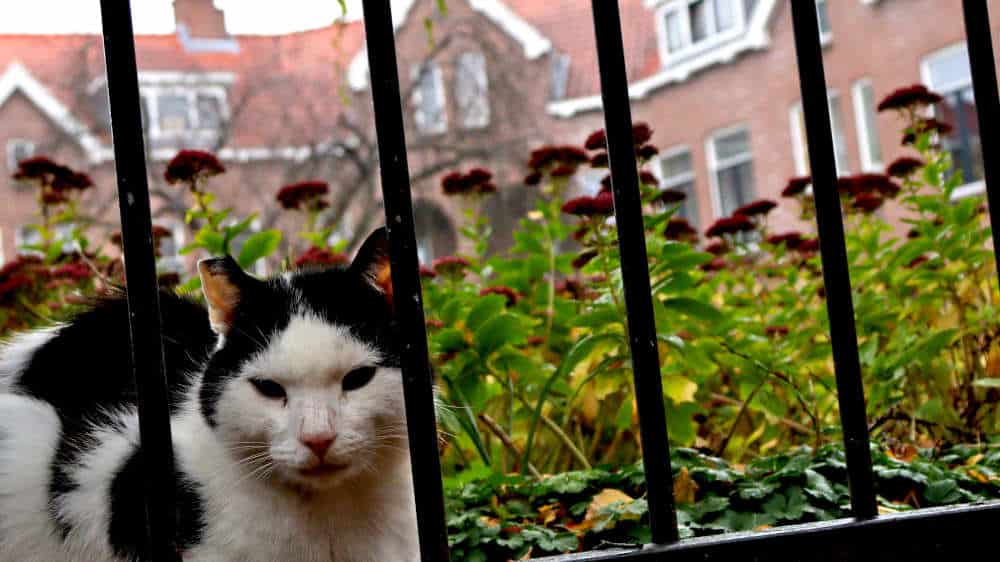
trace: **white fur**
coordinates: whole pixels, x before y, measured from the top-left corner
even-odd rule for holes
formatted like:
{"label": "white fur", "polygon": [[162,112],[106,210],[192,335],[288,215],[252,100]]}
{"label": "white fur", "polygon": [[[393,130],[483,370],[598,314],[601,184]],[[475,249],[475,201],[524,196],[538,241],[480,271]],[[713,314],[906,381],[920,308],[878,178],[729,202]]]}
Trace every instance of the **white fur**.
{"label": "white fur", "polygon": [[[275,562],[408,562],[418,557],[411,477],[406,446],[401,377],[399,370],[380,368],[369,385],[346,393],[341,388],[342,377],[356,367],[375,364],[379,355],[343,328],[330,325],[310,314],[297,314],[284,332],[273,337],[264,351],[247,362],[240,373],[223,387],[217,410],[217,428],[210,428],[199,410],[196,387],[172,422],[176,456],[182,473],[198,484],[204,502],[206,527],[202,542],[185,553],[185,560],[204,562]],[[60,541],[48,511],[49,463],[58,441],[59,423],[51,406],[19,396],[0,395],[0,554],[0,560],[51,561],[115,560],[107,543],[109,489],[114,475],[139,441],[135,412],[118,413],[125,429],[99,431],[100,446],[83,457],[71,474],[80,487],[63,497],[59,510],[73,525],[68,541]],[[288,403],[259,395],[248,379],[265,377],[281,383],[288,394]],[[336,439],[324,458],[319,460],[301,441],[304,434],[336,433]],[[322,464],[341,468],[317,475],[300,473]]]}
{"label": "white fur", "polygon": [[11,392],[14,386],[13,382],[27,365],[34,353],[46,343],[57,335],[63,325],[57,325],[52,327],[35,330],[18,334],[0,346],[0,392]]}

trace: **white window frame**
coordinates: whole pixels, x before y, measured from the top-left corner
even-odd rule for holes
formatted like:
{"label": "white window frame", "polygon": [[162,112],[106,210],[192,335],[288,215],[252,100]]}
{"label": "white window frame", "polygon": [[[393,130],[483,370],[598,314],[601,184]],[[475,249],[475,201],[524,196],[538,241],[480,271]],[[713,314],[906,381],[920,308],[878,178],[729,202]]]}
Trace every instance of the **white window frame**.
{"label": "white window frame", "polygon": [[[164,72],[139,72],[139,80],[141,97],[146,111],[148,137],[153,141],[183,139],[212,141],[221,133],[221,129],[200,126],[197,104],[197,97],[202,96],[215,98],[218,102],[220,125],[228,122],[231,116],[228,101],[227,86],[233,82],[233,75],[226,73],[186,73]],[[158,98],[166,95],[176,95],[187,99],[189,130],[181,132],[168,132],[161,130]]]}
{"label": "white window frame", "polygon": [[7,168],[12,174],[18,167],[18,159],[15,154],[19,146],[29,146],[28,150],[29,154],[26,158],[30,158],[35,154],[36,144],[32,141],[21,138],[10,138],[6,144],[6,160]]}
{"label": "white window frame", "polygon": [[874,130],[869,129],[865,113],[866,111],[863,89],[867,87],[872,91],[872,99],[875,104],[874,87],[871,78],[866,77],[854,82],[852,86],[852,97],[861,166],[864,172],[880,172],[884,167],[883,159],[875,160],[872,153],[874,147],[877,145],[881,154],[881,141],[877,125],[878,114],[877,108],[874,104],[870,109],[875,116]]}
{"label": "white window frame", "polygon": [[173,255],[161,255],[158,265],[158,269],[162,272],[182,273],[185,269],[185,256],[179,252],[186,245],[186,228],[182,221],[167,221],[163,226],[171,231],[171,237],[173,240],[175,251]]}
{"label": "white window frame", "polygon": [[[810,174],[809,167],[809,158],[807,146],[807,136],[804,118],[804,111],[801,101],[794,103],[789,110],[789,119],[793,158],[796,175],[801,176]],[[846,133],[843,129],[843,104],[840,105],[840,138],[843,143],[843,159],[837,147],[838,132],[832,109],[833,100],[842,101],[839,93],[835,90],[828,90],[828,109],[830,117],[831,132],[833,136],[834,153],[836,169],[839,176],[851,174],[847,161],[841,161],[849,159],[849,149],[847,142]]]}
{"label": "white window frame", "polygon": [[[434,61],[427,61],[422,64],[413,65],[411,76],[413,85],[411,99],[415,127],[421,135],[434,135],[446,133],[448,129],[448,119],[447,102],[441,66]],[[424,72],[423,66],[427,66],[427,74],[435,84],[436,102],[440,110],[440,119],[434,123],[424,123],[421,110],[422,94],[420,84],[421,76]]]}
{"label": "white window frame", "polygon": [[[652,172],[659,182],[662,189],[672,189],[679,185],[688,183],[692,183],[692,190],[687,194],[689,199],[681,204],[694,203],[690,209],[693,215],[688,221],[696,224],[700,222],[698,215],[697,194],[697,186],[694,155],[690,145],[683,144],[672,147],[663,151],[657,156],[656,163],[652,168]],[[691,163],[691,168],[689,172],[668,177],[663,174],[663,161],[684,153],[688,153]]]}
{"label": "white window frame", "polygon": [[[820,29],[820,39],[821,45],[825,46],[831,43],[833,38],[832,19],[830,22],[831,29],[827,30]],[[819,24],[819,15],[820,3],[825,4],[828,17],[830,17],[831,2],[828,0],[816,0],[817,14],[817,23]]]}
{"label": "white window frame", "polygon": [[[459,54],[455,60],[454,93],[457,108],[459,112],[459,119],[463,128],[469,130],[482,129],[489,126],[491,119],[491,111],[489,81],[486,56],[480,51],[467,51]],[[462,106],[462,100],[459,94],[462,87],[460,80],[464,78],[462,70],[462,60],[467,57],[477,57],[481,62],[472,76],[477,90],[473,93],[480,98],[470,101],[470,108],[482,103],[485,110],[480,114],[475,111],[468,111],[469,108]]]}
{"label": "white window frame", "polygon": [[568,54],[557,52],[553,53],[550,65],[551,77],[549,96],[549,101],[557,101],[565,98],[568,87],[568,82],[570,71],[571,59]]}
{"label": "white window frame", "polygon": [[[721,32],[717,31],[716,12],[714,3],[719,0],[673,0],[657,9],[655,13],[657,32],[657,43],[662,67],[666,67],[680,60],[691,58],[697,55],[711,50],[721,45],[738,38],[747,30],[748,18],[744,8],[745,4],[742,0],[729,0],[735,3],[736,20],[732,28]],[[705,1],[711,4],[707,12],[709,33],[708,37],[696,43],[692,43],[692,31],[689,6],[697,1]],[[677,52],[670,52],[666,20],[668,13],[678,13],[681,22],[682,36],[682,46]]]}
{"label": "white window frame", "polygon": [[[923,57],[920,64],[920,72],[922,81],[929,89],[946,96],[954,91],[972,87],[971,74],[971,67],[968,81],[959,82],[950,84],[935,84],[931,71],[931,63],[936,59],[951,56],[958,52],[965,52],[968,59],[968,50],[965,42],[959,42],[930,53]],[[985,193],[985,180],[970,181],[954,190],[952,198],[957,199]]]}
{"label": "white window frame", "polygon": [[[753,161],[752,138],[749,124],[739,124],[713,131],[705,142],[705,149],[709,178],[713,216],[718,218],[723,216],[720,189],[718,178],[718,173],[725,169]],[[720,161],[717,156],[716,149],[717,140],[743,131],[749,136],[751,144],[750,148],[746,153]],[[757,195],[753,193],[752,198]]]}

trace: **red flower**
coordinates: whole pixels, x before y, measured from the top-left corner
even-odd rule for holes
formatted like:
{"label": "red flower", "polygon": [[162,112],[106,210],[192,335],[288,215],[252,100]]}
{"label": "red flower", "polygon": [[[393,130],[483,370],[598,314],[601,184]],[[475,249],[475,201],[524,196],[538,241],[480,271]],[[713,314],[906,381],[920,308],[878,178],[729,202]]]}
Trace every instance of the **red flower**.
{"label": "red flower", "polygon": [[519,299],[519,294],[513,289],[506,286],[496,286],[482,289],[479,294],[480,296],[484,296],[492,294],[500,295],[505,297],[507,301],[507,306],[515,306]]}
{"label": "red flower", "polygon": [[804,254],[810,254],[819,251],[820,247],[819,238],[811,238],[809,239],[805,239],[800,242],[797,247],[796,250]]}
{"label": "red flower", "polygon": [[528,167],[537,171],[545,167],[558,158],[558,151],[556,148],[549,146],[543,146],[543,147],[536,149],[531,152],[528,164]]}
{"label": "red flower", "polygon": [[76,281],[88,279],[93,276],[92,270],[84,263],[76,262],[62,265],[56,268],[51,272],[51,276],[55,278],[61,278],[70,279]]}
{"label": "red flower", "polygon": [[720,256],[728,252],[730,248],[728,243],[723,240],[717,240],[710,243],[704,247],[704,251],[713,255]]}
{"label": "red flower", "polygon": [[765,334],[769,337],[777,337],[786,336],[790,333],[790,329],[786,326],[767,326],[765,329]]}
{"label": "red flower", "polygon": [[614,203],[613,194],[610,192],[599,192],[593,199],[594,203],[593,204],[594,214],[608,216],[612,215],[614,212]]}
{"label": "red flower", "polygon": [[664,235],[667,239],[679,241],[688,240],[693,240],[697,239],[697,232],[690,224],[688,220],[681,217],[671,217],[664,231]]}
{"label": "red flower", "polygon": [[321,197],[329,192],[329,187],[327,183],[320,181],[306,181],[284,186],[280,189],[276,196],[277,200],[284,209],[298,209],[314,207],[318,204]]}
{"label": "red flower", "polygon": [[725,259],[721,257],[715,257],[710,261],[700,266],[700,269],[707,272],[718,271],[725,269],[727,267],[727,263]]}
{"label": "red flower", "polygon": [[550,172],[553,177],[567,177],[572,175],[576,172],[576,168],[570,165],[562,164],[557,167]]}
{"label": "red flower", "polygon": [[638,149],[636,154],[639,158],[644,160],[648,160],[654,157],[659,154],[659,150],[656,146],[652,145],[644,145]]}
{"label": "red flower", "polygon": [[22,288],[31,284],[31,280],[29,277],[22,275],[13,275],[3,281],[0,281],[0,298],[2,298],[13,293]]}
{"label": "red flower", "polygon": [[856,196],[863,194],[870,194],[877,193],[890,198],[898,194],[901,188],[885,174],[859,174],[853,176],[843,177],[838,179],[838,189],[849,194]]}
{"label": "red flower", "polygon": [[440,329],[444,327],[444,323],[440,320],[436,319],[426,319],[425,324],[428,328],[436,329]]}
{"label": "red flower", "polygon": [[591,158],[590,163],[591,167],[596,168],[605,168],[609,166],[609,157],[607,151],[603,151],[598,153]]}
{"label": "red flower", "polygon": [[437,273],[431,268],[424,265],[420,265],[419,270],[419,275],[422,277],[432,279],[437,277]]}
{"label": "red flower", "polygon": [[604,129],[600,129],[590,134],[587,138],[584,145],[587,150],[598,150],[606,148],[606,135]]}
{"label": "red flower", "polygon": [[611,193],[612,191],[612,179],[610,173],[601,179],[601,189],[599,190],[599,194],[604,192]]}
{"label": "red flower", "polygon": [[525,185],[534,186],[540,184],[542,179],[542,173],[535,171],[537,172],[532,172],[525,176],[524,181]]}
{"label": "red flower", "polygon": [[584,300],[591,294],[583,282],[575,278],[567,278],[558,282],[554,287],[557,292],[568,298],[579,300]]}
{"label": "red flower", "polygon": [[950,124],[939,120],[935,118],[928,118],[918,121],[917,126],[918,130],[925,132],[935,132],[943,136],[950,134],[953,130],[953,126]]}
{"label": "red flower", "polygon": [[492,172],[483,168],[472,168],[466,175],[466,181],[473,185],[477,185],[489,182],[492,180],[493,176]]}
{"label": "red flower", "polygon": [[811,176],[804,176],[800,177],[791,178],[786,186],[781,193],[782,197],[795,197],[805,192],[812,182]]}
{"label": "red flower", "polygon": [[19,180],[42,180],[47,183],[47,179],[64,174],[68,169],[61,165],[44,156],[38,156],[31,158],[25,159],[18,162],[18,167],[12,178]]}
{"label": "red flower", "polygon": [[465,269],[471,265],[467,259],[456,256],[446,256],[434,260],[432,263],[433,270],[438,274],[461,274]]}
{"label": "red flower", "polygon": [[922,254],[909,262],[906,267],[912,269],[930,261],[930,256],[926,254]]}
{"label": "red flower", "polygon": [[492,182],[487,182],[476,185],[475,193],[482,194],[491,194],[497,192],[497,186]]}
{"label": "red flower", "polygon": [[67,168],[62,173],[57,175],[52,179],[51,186],[55,191],[68,191],[72,190],[83,191],[95,185],[89,175],[81,172],[75,172]]}
{"label": "red flower", "polygon": [[578,255],[571,263],[572,266],[577,269],[581,269],[582,268],[595,258],[599,253],[595,250],[586,250]]}
{"label": "red flower", "polygon": [[886,199],[871,193],[862,193],[857,195],[852,203],[853,207],[860,210],[865,213],[872,213],[883,205]]}
{"label": "red flower", "polygon": [[655,175],[648,171],[641,171],[639,174],[639,178],[642,184],[652,187],[658,187],[659,183]]}
{"label": "red flower", "polygon": [[656,200],[667,205],[683,202],[687,198],[687,194],[683,191],[672,189],[666,189],[661,191]]}
{"label": "red flower", "polygon": [[915,158],[903,156],[897,159],[888,166],[886,171],[888,175],[900,178],[907,178],[920,168],[922,168],[925,164],[922,160]]}
{"label": "red flower", "polygon": [[342,254],[333,252],[325,248],[320,248],[312,246],[296,260],[294,264],[296,268],[301,268],[309,266],[324,266],[344,264],[349,262],[348,256]]}
{"label": "red flower", "polygon": [[927,89],[927,87],[921,84],[917,84],[895,90],[884,98],[878,105],[878,111],[897,110],[936,104],[943,100],[942,96]]}
{"label": "red flower", "polygon": [[766,241],[773,245],[784,245],[790,249],[796,249],[803,243],[803,239],[801,233],[795,231],[792,231],[780,234],[774,234],[767,237]]}
{"label": "red flower", "polygon": [[771,200],[761,199],[739,207],[739,208],[734,211],[734,215],[742,215],[748,217],[759,216],[765,216],[777,207],[777,203]]}
{"label": "red flower", "polygon": [[597,216],[601,215],[608,216],[614,213],[613,198],[611,193],[603,191],[594,197],[584,196],[571,199],[564,203],[562,210],[564,213],[578,216]]}
{"label": "red flower", "polygon": [[181,182],[189,184],[193,184],[202,179],[220,174],[225,172],[225,168],[215,155],[205,151],[195,150],[181,150],[167,165],[164,175],[165,180],[171,185]]}
{"label": "red flower", "polygon": [[441,182],[442,190],[445,195],[451,195],[465,193],[468,187],[465,180],[465,176],[460,171],[453,171],[443,177]]}
{"label": "red flower", "polygon": [[730,217],[722,218],[714,222],[706,231],[706,236],[711,237],[720,237],[754,230],[754,224],[750,219],[743,215],[736,214]]}
{"label": "red flower", "polygon": [[555,148],[558,160],[564,163],[571,164],[581,164],[589,161],[590,159],[585,151],[578,147],[570,145],[562,145]]}

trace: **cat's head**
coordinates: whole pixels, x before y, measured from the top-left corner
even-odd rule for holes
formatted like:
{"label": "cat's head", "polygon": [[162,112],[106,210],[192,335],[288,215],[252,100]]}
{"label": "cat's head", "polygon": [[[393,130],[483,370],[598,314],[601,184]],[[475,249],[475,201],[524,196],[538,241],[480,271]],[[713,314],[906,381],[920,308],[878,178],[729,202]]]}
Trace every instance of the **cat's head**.
{"label": "cat's head", "polygon": [[205,260],[199,266],[213,329],[219,334],[219,344],[208,364],[199,391],[201,413],[236,461],[258,470],[260,477],[314,490],[331,488],[365,472],[378,470],[385,461],[405,453],[405,419],[398,349],[392,337],[391,286],[385,229],[379,229],[369,237],[350,266],[286,274],[263,282],[243,272],[231,257]]}

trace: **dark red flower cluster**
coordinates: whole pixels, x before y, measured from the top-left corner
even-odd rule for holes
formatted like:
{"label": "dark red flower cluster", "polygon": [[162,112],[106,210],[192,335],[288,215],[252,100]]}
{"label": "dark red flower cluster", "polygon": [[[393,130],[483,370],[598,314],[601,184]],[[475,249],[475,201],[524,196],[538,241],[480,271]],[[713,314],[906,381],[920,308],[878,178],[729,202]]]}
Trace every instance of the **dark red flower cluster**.
{"label": "dark red flower cluster", "polygon": [[578,300],[586,300],[593,294],[582,281],[573,277],[569,277],[557,282],[554,288],[557,293],[566,298]]}
{"label": "dark red flower cluster", "polygon": [[482,289],[479,294],[481,296],[485,296],[493,294],[504,296],[507,301],[507,306],[512,306],[516,305],[519,299],[518,293],[512,288],[505,286],[496,286]]}
{"label": "dark red flower cluster", "polygon": [[62,191],[44,191],[41,196],[41,202],[47,206],[53,206],[69,202],[70,200],[66,192]]}
{"label": "dark red flower cluster", "polygon": [[432,267],[435,273],[443,275],[455,275],[463,273],[471,264],[467,259],[457,256],[446,256],[433,260]]}
{"label": "dark red flower cluster", "polygon": [[787,336],[790,332],[789,327],[785,326],[767,326],[765,329],[765,334],[769,337],[773,338]]}
{"label": "dark red flower cluster", "polygon": [[684,218],[675,216],[670,218],[664,230],[665,239],[679,241],[693,241],[697,239],[697,232],[692,226],[688,220]]}
{"label": "dark red flower cluster", "polygon": [[770,244],[775,245],[783,245],[789,249],[797,249],[802,244],[803,240],[801,233],[794,231],[778,234],[773,234],[767,237],[766,241]]}
{"label": "dark red flower cluster", "polygon": [[207,151],[195,150],[180,150],[168,164],[164,173],[164,179],[171,185],[181,182],[189,185],[192,189],[196,189],[196,183],[203,179],[224,173],[225,168],[215,155]]}
{"label": "dark red flower cluster", "polygon": [[293,210],[317,210],[327,207],[328,203],[321,198],[330,192],[327,182],[317,181],[303,181],[282,187],[276,195],[276,199],[284,209]]}
{"label": "dark red flower cluster", "polygon": [[595,196],[582,196],[567,200],[561,208],[564,213],[582,217],[601,216],[611,216],[614,212],[614,208],[613,195],[609,192],[602,191]]}
{"label": "dark red flower cluster", "polygon": [[843,177],[838,179],[838,190],[845,194],[856,197],[861,194],[876,194],[882,197],[889,198],[896,197],[902,188],[888,176],[884,174],[871,174],[869,173]]}
{"label": "dark red flower cluster", "polygon": [[539,172],[535,171],[530,173],[525,176],[524,181],[525,185],[534,186],[539,184],[544,176]]}
{"label": "dark red flower cluster", "polygon": [[743,232],[753,231],[755,227],[754,223],[747,217],[743,215],[735,214],[735,215],[718,219],[706,230],[705,235],[712,238],[719,238],[728,235],[734,235]]}
{"label": "dark red flower cluster", "polygon": [[598,253],[597,250],[585,250],[578,255],[571,263],[572,266],[577,269],[580,269],[587,265],[592,260],[597,257]]}
{"label": "dark red flower cluster", "polygon": [[421,264],[419,267],[419,275],[425,278],[432,279],[437,277],[437,273],[431,268],[425,265]]}
{"label": "dark red flower cluster", "polygon": [[550,167],[557,167],[561,165],[566,165],[575,168],[581,164],[589,162],[590,158],[585,151],[578,147],[570,145],[550,146],[541,147],[532,151],[529,159],[528,166],[532,170],[540,172]]}
{"label": "dark red flower cluster", "polygon": [[855,196],[855,197],[851,204],[854,208],[868,214],[872,213],[881,207],[885,202],[885,198],[875,194],[869,193],[862,193]]}
{"label": "dark red flower cluster", "polygon": [[54,268],[51,272],[51,277],[59,279],[68,279],[73,281],[77,281],[89,279],[93,276],[93,272],[87,264],[80,262],[72,262]]}
{"label": "dark red flower cluster", "polygon": [[433,329],[441,329],[444,327],[444,323],[438,319],[433,319],[427,318],[425,322],[426,327]]}
{"label": "dark red flower cluster", "polygon": [[782,197],[796,197],[804,193],[811,184],[812,180],[811,176],[802,176],[800,177],[794,177],[789,180],[786,186],[781,193]]}
{"label": "dark red flower cluster", "polygon": [[943,100],[942,96],[929,90],[927,87],[921,84],[916,84],[910,86],[901,88],[894,91],[887,95],[878,105],[878,111],[882,112],[890,110],[903,110],[937,104]]}
{"label": "dark red flower cluster", "polygon": [[7,276],[6,278],[0,277],[0,300],[22,288],[32,284],[31,280],[28,276],[20,274]]}
{"label": "dark red flower cluster", "polygon": [[820,247],[819,238],[811,238],[809,239],[805,239],[801,241],[796,249],[801,253],[807,254],[811,254],[819,251]]}
{"label": "dark red flower cluster", "polygon": [[760,199],[742,206],[736,209],[733,214],[748,217],[755,217],[759,216],[764,217],[777,207],[777,203],[771,200],[765,199]]}
{"label": "dark red flower cluster", "polygon": [[716,240],[706,245],[703,249],[706,252],[718,256],[724,255],[726,253],[730,250],[730,245],[724,240]]}
{"label": "dark red flower cluster", "polygon": [[701,265],[700,269],[707,272],[719,271],[725,269],[728,265],[726,260],[722,257],[715,257],[710,261]]}
{"label": "dark red flower cluster", "polygon": [[57,163],[44,156],[39,156],[20,161],[16,170],[12,177],[16,180],[36,182],[41,188],[40,200],[44,206],[56,205],[68,202],[70,198],[69,193],[74,191],[81,192],[94,186],[92,179],[85,173],[75,171],[68,167]]}
{"label": "dark red flower cluster", "polygon": [[658,194],[656,201],[666,205],[676,204],[685,201],[688,195],[684,191],[673,189],[665,189]]}
{"label": "dark red flower cluster", "polygon": [[325,267],[325,266],[346,264],[350,261],[346,255],[333,252],[328,249],[312,246],[295,261],[294,266],[298,268],[313,266]]}
{"label": "dark red flower cluster", "polygon": [[648,160],[654,157],[659,154],[659,149],[655,146],[650,144],[646,144],[638,149],[636,153],[637,157],[642,160]]}
{"label": "dark red flower cluster", "polygon": [[645,170],[639,171],[639,178],[642,184],[649,187],[659,187],[659,182],[654,174]]}
{"label": "dark red flower cluster", "polygon": [[591,168],[607,168],[609,165],[609,154],[605,151],[601,151],[593,156],[590,161]]}
{"label": "dark red flower cluster", "polygon": [[915,171],[923,167],[926,164],[921,160],[916,158],[903,156],[894,161],[887,167],[886,172],[889,176],[900,178],[907,178],[912,175]]}
{"label": "dark red flower cluster", "polygon": [[[493,173],[483,168],[473,168],[469,172],[464,174],[459,171],[453,171],[442,178],[441,184],[443,193],[448,196],[459,195],[480,195],[494,193],[498,190],[496,186],[492,181]],[[537,178],[540,182],[541,177]]]}

